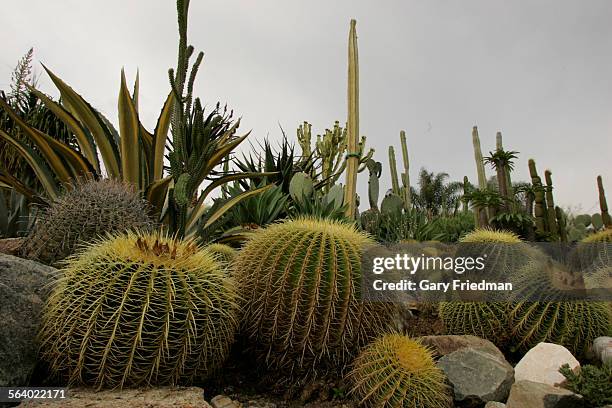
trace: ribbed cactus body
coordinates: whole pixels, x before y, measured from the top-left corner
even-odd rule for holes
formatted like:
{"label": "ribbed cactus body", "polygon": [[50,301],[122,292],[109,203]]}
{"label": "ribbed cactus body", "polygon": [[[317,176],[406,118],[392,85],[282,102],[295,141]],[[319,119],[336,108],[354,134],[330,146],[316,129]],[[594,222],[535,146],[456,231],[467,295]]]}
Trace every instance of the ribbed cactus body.
{"label": "ribbed cactus body", "polygon": [[147,204],[131,186],[114,180],[84,181],[75,185],[49,206],[46,210],[27,240],[23,250],[23,256],[49,264],[55,264],[68,256],[73,254],[79,245],[94,240],[107,233],[120,232],[132,229],[147,230],[154,224],[149,217]]}
{"label": "ribbed cactus body", "polygon": [[486,302],[443,302],[439,304],[438,312],[448,334],[457,335],[474,335],[489,340],[499,347],[503,347],[507,344],[510,333],[509,320],[509,305],[505,302]]}
{"label": "ribbed cactus body", "polygon": [[131,233],[112,237],[91,245],[83,253],[69,259],[63,273],[46,305],[40,337],[42,358],[49,362],[53,371],[68,379],[70,383],[82,383],[105,388],[186,383],[209,376],[221,365],[229,351],[237,324],[237,308],[236,291],[233,281],[227,278],[213,255],[190,242],[184,242],[158,235],[138,235]]}
{"label": "ribbed cactus body", "polygon": [[242,296],[245,300],[242,325],[243,330],[262,352],[270,366],[294,369],[309,369],[319,362],[346,363],[356,349],[386,328],[393,321],[386,313],[390,306],[360,301],[362,280],[361,259],[364,249],[373,243],[368,237],[345,224],[314,219],[300,219],[273,225],[257,232],[239,253],[233,265],[234,273],[241,284]]}
{"label": "ribbed cactus body", "polygon": [[566,301],[562,302],[520,302],[515,304],[510,314],[511,318],[510,323],[512,330],[512,349],[520,351],[527,351],[541,342],[557,343],[564,346],[577,356],[584,356],[594,339],[601,336],[609,336],[612,332],[610,303],[604,302],[580,301]]}
{"label": "ribbed cactus body", "polygon": [[[439,306],[439,315],[445,326],[447,333],[457,335],[475,335],[489,340],[500,347],[504,347],[508,341],[509,333],[509,306],[507,302],[485,301],[495,299],[482,299],[481,295],[478,301],[464,301],[442,302]],[[461,239],[456,253],[456,257],[470,257],[474,258],[486,255],[485,269],[481,272],[483,277],[494,282],[518,266],[524,264],[530,257],[534,256],[516,234],[506,231],[501,231],[490,229],[478,229],[466,235]]]}
{"label": "ribbed cactus body", "polygon": [[233,261],[237,255],[238,252],[233,248],[224,244],[217,243],[211,244],[205,248],[216,257],[218,261],[219,261],[225,265],[229,266]]}
{"label": "ribbed cactus body", "polygon": [[389,334],[381,337],[364,349],[356,359],[348,378],[352,385],[351,393],[355,395],[364,406],[379,408],[444,408],[452,406],[452,397],[443,372],[434,362],[431,350],[417,341],[398,334]]}

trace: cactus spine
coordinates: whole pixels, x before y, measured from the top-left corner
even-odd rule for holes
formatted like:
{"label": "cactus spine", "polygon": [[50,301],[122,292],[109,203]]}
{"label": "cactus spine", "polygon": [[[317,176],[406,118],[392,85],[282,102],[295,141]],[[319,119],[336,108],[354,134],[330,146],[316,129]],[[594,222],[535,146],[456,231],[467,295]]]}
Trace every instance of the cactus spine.
{"label": "cactus spine", "polygon": [[545,191],[547,210],[546,212],[547,216],[548,226],[551,240],[556,241],[559,237],[559,230],[557,222],[555,207],[554,202],[553,191],[552,174],[550,170],[545,170],[546,191]]}
{"label": "cactus spine", "polygon": [[357,208],[357,176],[359,161],[357,156],[359,139],[359,81],[358,50],[356,28],[356,20],[352,19],[350,23],[348,54],[348,120],[347,124],[348,132],[348,143],[347,166],[345,198],[344,202],[347,203],[347,207],[346,214],[349,219],[355,219]]}
{"label": "cactus spine", "polygon": [[405,209],[409,210],[412,206],[411,188],[409,174],[409,167],[410,167],[408,151],[407,146],[406,133],[402,130],[400,133],[400,137],[402,152],[404,167],[404,172],[402,175],[402,182],[404,190],[404,201]]}
{"label": "cactus spine", "polygon": [[395,152],[393,146],[389,146],[388,155],[389,153],[389,160],[390,170],[392,185],[392,190],[394,194],[400,196],[400,189],[396,161]]}
{"label": "cactus spine", "polygon": [[536,165],[534,159],[529,159],[528,163],[529,171],[531,177],[534,190],[535,199],[534,200],[534,211],[536,228],[539,233],[544,236],[547,232],[546,204],[544,192],[544,188],[542,184],[541,179],[538,175]]}
{"label": "cactus spine", "polygon": [[597,178],[597,182],[599,195],[599,200],[602,219],[603,223],[606,228],[612,228],[612,219],[609,213],[602,177],[600,174]]}

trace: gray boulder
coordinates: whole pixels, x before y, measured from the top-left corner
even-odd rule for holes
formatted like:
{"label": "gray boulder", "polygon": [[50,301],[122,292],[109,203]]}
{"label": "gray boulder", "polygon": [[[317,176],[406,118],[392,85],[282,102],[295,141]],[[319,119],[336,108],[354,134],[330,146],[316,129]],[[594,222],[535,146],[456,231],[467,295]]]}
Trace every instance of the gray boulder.
{"label": "gray boulder", "polygon": [[0,316],[2,320],[2,330],[0,330],[0,386],[26,386],[37,361],[37,345],[35,340],[39,329],[42,308],[45,302],[54,278],[54,268],[31,261],[8,255],[0,254]]}
{"label": "gray boulder", "polygon": [[612,364],[612,337],[597,337],[593,343],[592,350],[594,357],[600,361],[604,364]]}
{"label": "gray boulder", "polygon": [[508,400],[506,403],[506,408],[584,408],[584,403],[583,397],[568,390],[546,384],[529,381],[518,381],[512,386]]}
{"label": "gray boulder", "polygon": [[477,347],[466,347],[441,357],[437,364],[445,373],[453,389],[455,404],[460,407],[480,407],[490,401],[505,401],[514,380],[514,371],[512,367],[504,358],[491,353],[487,348]]}
{"label": "gray boulder", "polygon": [[423,344],[431,347],[435,351],[438,356],[444,356],[463,348],[474,347],[481,348],[502,359],[505,358],[502,352],[490,341],[473,335],[433,335],[420,337],[419,339]]}
{"label": "gray boulder", "polygon": [[488,401],[484,408],[506,408],[506,404],[500,402],[490,401],[489,403]]}

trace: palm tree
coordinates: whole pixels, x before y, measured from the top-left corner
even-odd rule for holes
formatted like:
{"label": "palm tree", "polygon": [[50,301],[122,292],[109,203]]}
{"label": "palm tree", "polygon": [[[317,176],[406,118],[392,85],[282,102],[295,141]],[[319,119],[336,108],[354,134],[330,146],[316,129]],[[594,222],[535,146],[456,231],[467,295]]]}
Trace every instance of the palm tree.
{"label": "palm tree", "polygon": [[456,211],[461,201],[461,192],[463,188],[463,183],[459,182],[447,182],[449,175],[443,172],[439,173],[430,172],[423,168],[420,171],[418,181],[418,190],[411,188],[416,208],[426,213],[428,218],[430,219],[438,215],[448,215],[452,212]]}
{"label": "palm tree", "polygon": [[490,156],[484,158],[485,163],[490,164],[496,171],[499,190],[500,195],[506,199],[510,198],[509,188],[511,188],[509,175],[515,166],[513,160],[517,158],[518,151],[504,151],[503,149],[499,149],[494,152],[490,152]]}

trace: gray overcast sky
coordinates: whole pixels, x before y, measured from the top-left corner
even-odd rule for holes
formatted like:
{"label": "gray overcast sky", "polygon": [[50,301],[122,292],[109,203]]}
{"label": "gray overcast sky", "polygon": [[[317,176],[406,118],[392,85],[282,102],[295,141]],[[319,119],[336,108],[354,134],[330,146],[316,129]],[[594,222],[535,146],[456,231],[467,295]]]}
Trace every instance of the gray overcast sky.
{"label": "gray overcast sky", "polygon": [[[555,181],[557,202],[564,206],[581,206],[584,211],[598,211],[595,176],[601,173],[612,201],[612,24],[612,2],[608,0],[569,1],[551,0],[439,0],[357,1],[231,0],[215,1],[191,0],[190,42],[206,54],[196,91],[207,103],[226,102],[243,118],[242,131],[253,129],[253,141],[268,135],[273,139],[280,139],[279,122],[292,138],[298,124],[307,119],[318,132],[346,118],[346,62],[349,19],[358,19],[361,87],[361,130],[383,164],[388,188],[387,147],[393,143],[399,150],[399,130],[407,130],[413,181],[422,165],[433,171],[446,171],[456,180],[466,175],[476,181],[470,128],[478,124],[485,154],[495,148],[495,131],[502,130],[506,148],[521,152],[514,180],[527,178],[527,158],[535,158],[541,172],[550,167]],[[124,66],[131,81],[139,68],[141,72],[141,113],[146,127],[153,128],[167,89],[167,69],[175,64],[177,35],[174,0],[47,0],[3,1],[0,28],[2,51],[0,58],[0,88],[7,88],[12,67],[31,45],[37,57],[115,122],[120,69]],[[367,175],[359,177],[361,195],[366,201]],[[56,94],[46,77],[39,82],[44,91]]]}

